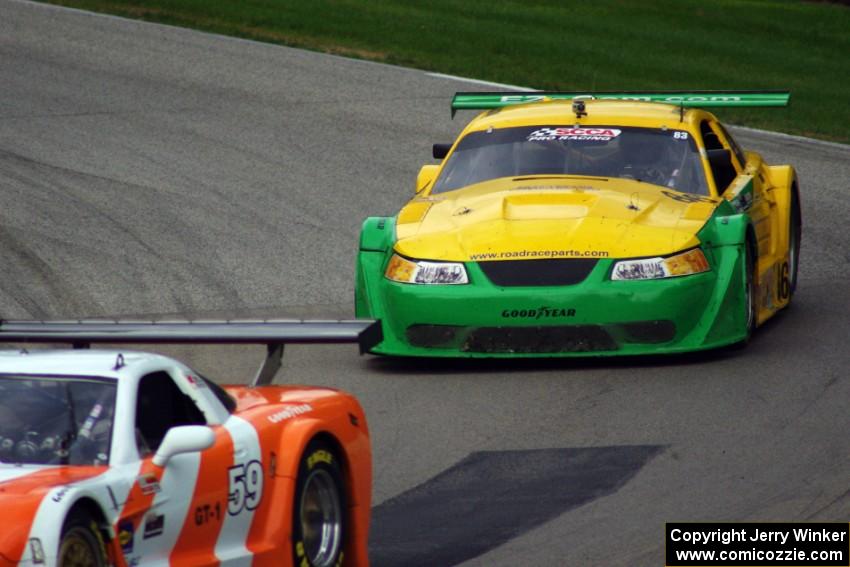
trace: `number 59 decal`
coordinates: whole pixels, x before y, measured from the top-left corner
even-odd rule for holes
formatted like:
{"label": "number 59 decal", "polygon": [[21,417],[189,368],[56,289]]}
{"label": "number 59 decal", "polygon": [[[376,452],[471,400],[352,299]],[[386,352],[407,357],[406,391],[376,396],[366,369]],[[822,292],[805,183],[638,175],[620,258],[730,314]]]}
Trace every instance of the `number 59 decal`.
{"label": "number 59 decal", "polygon": [[262,464],[255,459],[247,463],[236,465],[228,469],[229,484],[228,505],[228,513],[235,516],[245,510],[255,510],[259,504],[262,496],[263,486],[263,473]]}

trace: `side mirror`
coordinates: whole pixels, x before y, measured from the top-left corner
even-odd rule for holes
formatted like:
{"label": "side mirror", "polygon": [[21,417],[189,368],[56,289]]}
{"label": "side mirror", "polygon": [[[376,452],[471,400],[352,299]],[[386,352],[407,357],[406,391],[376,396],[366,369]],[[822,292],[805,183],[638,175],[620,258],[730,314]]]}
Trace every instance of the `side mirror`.
{"label": "side mirror", "polygon": [[433,144],[432,150],[432,154],[435,159],[441,159],[445,158],[451,148],[452,144]]}
{"label": "side mirror", "polygon": [[416,181],[415,192],[418,194],[430,186],[434,182],[440,165],[425,165],[420,170]]}
{"label": "side mirror", "polygon": [[215,435],[209,427],[193,425],[194,426],[179,426],[169,429],[155,454],[153,458],[153,464],[159,467],[164,467],[171,458],[177,454],[199,452],[211,447],[214,443]]}

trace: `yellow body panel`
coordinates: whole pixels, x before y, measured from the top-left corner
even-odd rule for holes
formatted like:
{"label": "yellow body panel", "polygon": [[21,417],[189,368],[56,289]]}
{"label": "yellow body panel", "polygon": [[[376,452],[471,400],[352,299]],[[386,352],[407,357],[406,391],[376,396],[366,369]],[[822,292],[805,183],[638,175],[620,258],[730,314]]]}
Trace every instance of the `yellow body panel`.
{"label": "yellow body panel", "polygon": [[[618,258],[662,255],[697,245],[696,233],[711,215],[719,199],[705,197],[694,203],[678,201],[665,195],[661,187],[625,179],[559,176],[529,176],[519,180],[499,179],[432,196],[428,186],[402,210],[398,218],[396,251],[412,258],[459,261],[537,257],[547,252],[556,257],[605,257]],[[590,100],[586,103],[588,115],[577,120],[570,101],[553,101],[519,105],[485,112],[469,123],[457,140],[474,131],[532,125],[623,126],[684,130],[695,136],[700,121],[711,115],[695,108],[682,113],[678,107],[654,103]]]}
{"label": "yellow body panel", "polygon": [[704,198],[701,202],[689,203],[675,199],[682,194],[653,185],[625,179],[561,176],[534,176],[516,180],[508,178],[496,179],[442,194],[416,198],[403,209],[398,218],[396,251],[411,258],[452,261],[473,261],[543,257],[593,257],[618,258],[663,255],[697,245],[696,233],[711,215],[720,199]]}
{"label": "yellow body panel", "polygon": [[[464,128],[450,151],[449,157],[460,140],[470,132],[521,126],[626,126],[686,131],[697,141],[711,196],[681,198],[684,194],[657,186],[628,179],[548,175],[496,179],[431,196],[434,179],[438,178],[449,158],[444,159],[433,177],[402,210],[397,218],[395,250],[408,258],[453,261],[489,261],[559,257],[629,258],[668,255],[700,244],[696,235],[723,200],[733,203],[749,182],[752,189],[752,200],[743,211],[751,218],[758,252],[757,283],[758,322],[762,322],[790,302],[790,295],[781,293],[783,272],[789,263],[790,202],[796,175],[790,166],[767,166],[758,154],[737,152],[713,115],[699,108],[682,109],[670,104],[622,101],[585,100],[587,115],[577,119],[571,101],[548,100],[483,111]],[[733,150],[736,179],[727,187],[717,187],[704,147],[700,126],[709,123],[724,148]]]}

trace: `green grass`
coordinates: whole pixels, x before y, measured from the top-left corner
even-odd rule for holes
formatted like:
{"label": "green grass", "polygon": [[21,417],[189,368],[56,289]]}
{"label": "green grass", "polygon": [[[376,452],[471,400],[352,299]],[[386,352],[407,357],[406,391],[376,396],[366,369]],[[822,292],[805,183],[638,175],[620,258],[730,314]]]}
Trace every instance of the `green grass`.
{"label": "green grass", "polygon": [[659,0],[632,2],[625,0],[564,1],[552,0],[494,0],[487,2],[445,0],[51,0],[59,4],[288,45],[492,81],[553,90],[720,89],[792,89],[792,106],[787,109],[719,111],[727,122],[850,143],[850,6],[787,0]]}

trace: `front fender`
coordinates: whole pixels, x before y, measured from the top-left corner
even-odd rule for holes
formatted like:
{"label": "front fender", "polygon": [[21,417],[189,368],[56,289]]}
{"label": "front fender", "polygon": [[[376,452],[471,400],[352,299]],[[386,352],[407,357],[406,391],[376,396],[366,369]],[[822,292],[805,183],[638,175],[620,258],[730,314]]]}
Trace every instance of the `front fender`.
{"label": "front fender", "polygon": [[[76,506],[83,505],[88,509],[94,506],[98,508],[106,520],[106,525],[100,526],[108,532],[110,539],[115,538],[112,526],[114,518],[110,518],[107,514],[114,506],[110,504],[108,492],[105,486],[67,485],[53,488],[43,498],[28,530],[27,540],[38,539],[45,554],[45,561],[42,565],[49,567],[57,565],[57,555],[60,543],[61,531],[65,520]],[[21,561],[22,565],[28,565],[27,561],[33,561],[31,545],[26,545]]]}
{"label": "front fender", "polygon": [[383,315],[383,309],[375,288],[380,280],[386,259],[392,250],[395,239],[395,217],[369,217],[363,224],[356,266],[355,291],[355,316],[359,318],[371,318],[380,319]]}
{"label": "front fender", "polygon": [[746,213],[728,215],[716,215],[712,217],[698,234],[699,240],[707,247],[711,248],[721,246],[738,246],[743,245],[746,241],[748,229],[750,230],[751,221],[749,217]]}
{"label": "front fender", "polygon": [[747,237],[753,230],[750,217],[745,213],[727,215],[716,215],[710,219],[699,233],[698,237],[707,253],[712,256],[714,268],[717,273],[717,281],[712,300],[706,310],[706,320],[712,322],[704,337],[704,342],[711,343],[732,337],[742,341],[746,336],[746,266],[745,262]]}
{"label": "front fender", "polygon": [[370,251],[385,252],[392,247],[395,236],[395,217],[369,217],[364,221],[361,231],[359,249],[362,251]]}
{"label": "front fender", "polygon": [[[314,417],[306,414],[283,422],[278,430],[279,440],[275,448],[274,489],[268,496],[267,508],[277,514],[285,513],[284,521],[265,521],[263,535],[257,538],[264,540],[268,549],[283,545],[283,555],[291,555],[292,529],[291,516],[295,499],[296,482],[301,460],[309,443],[318,436],[327,439],[339,452],[343,473],[351,531],[345,550],[346,564],[365,567],[368,563],[368,536],[372,477],[370,444],[365,414],[357,401],[352,397],[346,395],[337,397],[333,402],[315,406],[321,416]],[[264,556],[255,559],[254,565],[279,565],[279,556]]]}

